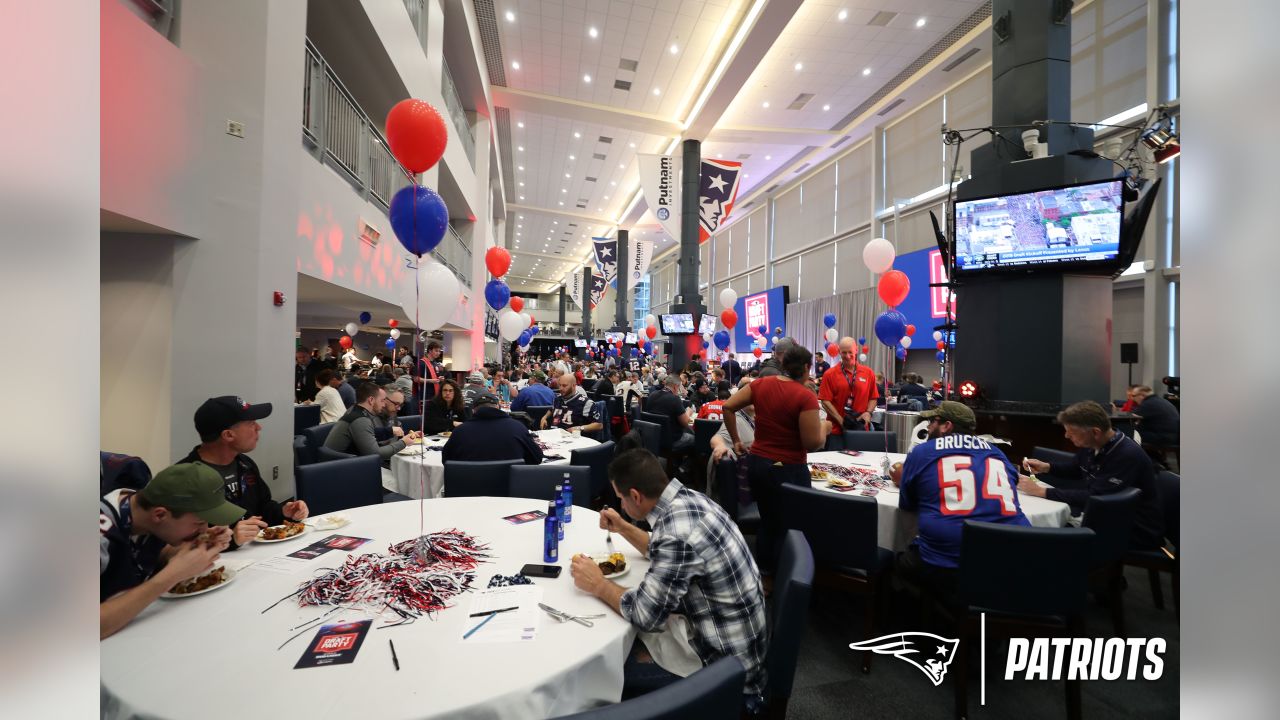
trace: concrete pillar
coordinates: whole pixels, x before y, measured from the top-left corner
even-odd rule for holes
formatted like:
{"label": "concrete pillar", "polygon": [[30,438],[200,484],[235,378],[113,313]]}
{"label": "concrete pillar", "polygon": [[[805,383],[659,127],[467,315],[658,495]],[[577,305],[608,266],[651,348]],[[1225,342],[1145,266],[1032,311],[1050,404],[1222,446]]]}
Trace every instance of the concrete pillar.
{"label": "concrete pillar", "polygon": [[591,337],[591,307],[590,302],[594,268],[589,265],[582,269],[584,276],[582,296],[583,308],[583,315],[581,335],[585,338]]}
{"label": "concrete pillar", "polygon": [[618,242],[617,249],[617,264],[618,264],[614,329],[616,331],[625,329],[629,325],[628,310],[628,298],[627,285],[630,275],[628,247],[629,241],[629,231],[619,228],[617,235]]}

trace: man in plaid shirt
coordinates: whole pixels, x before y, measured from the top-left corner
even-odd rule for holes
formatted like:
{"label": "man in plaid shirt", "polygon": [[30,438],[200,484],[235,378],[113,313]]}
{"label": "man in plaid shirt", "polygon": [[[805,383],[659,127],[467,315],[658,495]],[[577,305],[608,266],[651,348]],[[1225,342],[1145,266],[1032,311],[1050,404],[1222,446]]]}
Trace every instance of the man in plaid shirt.
{"label": "man in plaid shirt", "polygon": [[[669,618],[680,614],[688,621],[688,648],[704,666],[725,655],[735,655],[747,669],[743,703],[754,710],[766,683],[763,662],[766,646],[765,606],[759,572],[744,539],[733,520],[707,496],[684,487],[678,480],[668,480],[657,458],[646,450],[634,449],[620,454],[609,466],[609,477],[628,517],[646,519],[653,531],[648,533],[622,519],[616,511],[606,508],[600,515],[600,526],[618,534],[651,560],[650,569],[635,589],[627,589],[604,578],[596,563],[584,554],[574,557],[571,571],[577,586],[601,599],[643,633],[659,633],[671,629]],[[658,667],[646,661],[638,643],[627,663],[624,697],[668,684],[698,668],[663,659],[666,655],[678,660],[680,653],[654,652]],[[664,649],[679,633],[661,636]]]}

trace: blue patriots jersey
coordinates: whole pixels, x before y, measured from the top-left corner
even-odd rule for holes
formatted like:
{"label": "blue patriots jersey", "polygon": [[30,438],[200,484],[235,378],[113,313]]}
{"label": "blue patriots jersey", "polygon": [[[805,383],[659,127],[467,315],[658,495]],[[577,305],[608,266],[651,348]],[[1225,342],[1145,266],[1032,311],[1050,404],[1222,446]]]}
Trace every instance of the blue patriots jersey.
{"label": "blue patriots jersey", "polygon": [[963,522],[968,519],[1025,526],[1030,524],[1021,509],[1017,488],[1018,472],[1001,450],[972,435],[953,434],[924,442],[911,450],[903,466],[899,500],[900,509],[917,512],[918,518],[918,536],[916,541],[922,561],[935,566],[955,568],[959,563]]}

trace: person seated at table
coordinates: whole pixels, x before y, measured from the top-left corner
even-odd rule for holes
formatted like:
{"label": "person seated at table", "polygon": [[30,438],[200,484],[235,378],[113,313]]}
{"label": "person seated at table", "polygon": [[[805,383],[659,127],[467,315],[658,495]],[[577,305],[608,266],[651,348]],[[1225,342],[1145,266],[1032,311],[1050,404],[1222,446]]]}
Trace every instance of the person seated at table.
{"label": "person seated at table", "polygon": [[604,578],[596,562],[583,554],[572,559],[571,571],[576,587],[597,597],[642,633],[624,667],[624,698],[669,684],[728,654],[739,658],[746,671],[744,706],[757,710],[765,681],[763,662],[767,645],[765,606],[759,570],[738,527],[722,508],[710,498],[668,478],[658,458],[643,448],[621,453],[608,467],[609,479],[627,517],[646,520],[653,530],[645,532],[608,507],[600,512],[600,527],[618,534],[652,562],[649,569],[637,585],[630,590]]}
{"label": "person seated at table", "polygon": [[315,396],[315,403],[320,406],[320,424],[336,422],[348,410],[337,388],[342,384],[341,378],[332,370],[325,368],[315,375],[315,383],[318,389]]}
{"label": "person seated at table", "polygon": [[662,388],[650,394],[645,401],[643,411],[666,417],[673,438],[672,451],[678,452],[692,448],[694,441],[692,427],[693,423],[691,414],[686,408],[682,397],[678,394],[681,384],[680,375],[668,375],[663,382]]}
{"label": "person seated at table", "polygon": [[1177,408],[1166,399],[1155,394],[1150,386],[1141,385],[1135,387],[1133,391],[1134,406],[1131,412],[1141,418],[1138,427],[1143,445],[1172,446],[1180,445],[1180,416]]}
{"label": "person seated at table", "polygon": [[[714,473],[714,464],[725,458],[738,459],[734,451],[732,438],[726,426],[722,424],[719,430],[712,438],[710,442],[712,453],[708,472],[708,476],[712,477]],[[754,441],[755,421],[755,409],[754,404],[738,410],[735,415],[735,419],[740,440],[745,450],[749,452],[750,448]],[[742,377],[739,383],[738,390],[744,388],[753,382],[753,377]],[[723,403],[721,403],[721,419],[723,420]]]}
{"label": "person seated at table", "polygon": [[953,602],[958,584],[962,529],[966,519],[1028,527],[1029,522],[1023,513],[1017,488],[1017,470],[1000,449],[975,436],[976,416],[970,408],[958,402],[945,401],[936,408],[922,412],[920,417],[928,422],[928,439],[911,450],[904,464],[896,464],[891,471],[891,479],[899,488],[899,508],[918,515],[918,535],[898,558],[897,570],[902,579],[949,604]]}
{"label": "person seated at table", "polygon": [[[404,396],[408,399],[413,397],[413,381],[411,376],[401,368],[397,367],[392,370],[393,381],[389,385],[397,387],[403,392]],[[417,414],[415,412],[407,414]]]}
{"label": "person seated at table", "polygon": [[336,422],[326,439],[324,446],[335,451],[361,456],[377,455],[386,466],[391,457],[405,447],[407,443],[421,436],[418,432],[410,432],[381,446],[376,439],[374,418],[381,410],[386,398],[386,391],[372,382],[363,382],[357,388],[357,404]]}
{"label": "person seated at table", "polygon": [[511,401],[512,383],[507,379],[504,371],[497,369],[488,383],[489,390],[498,395],[502,403],[508,403]]}
{"label": "person seated at table", "polygon": [[527,386],[519,389],[511,403],[511,412],[525,412],[529,406],[550,406],[554,404],[556,393],[547,386],[547,375],[540,370],[534,370],[530,375]]}
{"label": "person seated at table", "polygon": [[354,387],[361,382],[357,374],[349,372],[342,376],[342,380],[337,389],[346,409],[349,409],[358,403],[356,388]]}
{"label": "person seated at table", "polygon": [[280,503],[273,500],[270,489],[255,462],[246,454],[257,448],[261,427],[257,421],[269,416],[272,410],[271,403],[251,405],[234,396],[222,396],[208,399],[197,410],[194,417],[195,427],[202,442],[178,463],[202,462],[217,472],[222,479],[226,499],[245,509],[245,515],[232,525],[231,549],[250,543],[262,528],[281,524],[286,521],[301,522],[309,516],[305,501],[296,500]]}
{"label": "person seated at table", "polygon": [[559,391],[553,403],[551,412],[544,414],[539,424],[542,429],[557,428],[586,435],[599,432],[603,427],[601,420],[602,405],[589,399],[584,390],[577,385],[572,374],[567,373],[560,376],[557,382]]}
{"label": "person seated at table", "polygon": [[442,461],[488,461],[522,459],[526,465],[539,465],[543,459],[543,452],[534,441],[534,437],[523,423],[513,418],[499,407],[499,397],[492,393],[484,393],[476,396],[469,420],[455,428],[442,450]]}
{"label": "person seated at table", "polygon": [[1143,449],[1129,437],[1113,429],[1107,411],[1095,401],[1085,401],[1071,405],[1057,415],[1057,421],[1064,427],[1064,435],[1080,450],[1072,460],[1052,463],[1029,458],[1024,459],[1022,467],[1030,472],[1086,481],[1083,488],[1044,488],[1027,476],[1018,477],[1019,492],[1068,504],[1073,515],[1081,515],[1090,496],[1111,494],[1136,486],[1141,492],[1130,538],[1132,549],[1154,549],[1163,545],[1163,518],[1152,461]]}
{"label": "person seated at table", "polygon": [[100,640],[108,637],[121,629],[153,602],[177,584],[198,576],[211,569],[231,540],[231,532],[226,528],[244,515],[244,509],[227,501],[224,495],[222,478],[204,463],[179,463],[161,471],[141,490],[117,489],[100,498]]}
{"label": "person seated at table", "polygon": [[602,396],[611,396],[616,394],[616,384],[619,379],[619,374],[617,370],[609,370],[602,378],[598,380],[593,391]]}
{"label": "person seated at table", "polygon": [[399,387],[391,384],[382,385],[386,394],[382,409],[374,418],[375,432],[380,444],[384,444],[392,439],[404,436],[404,430],[399,423],[398,417],[406,402],[405,395]]}
{"label": "person seated at table", "polygon": [[442,380],[439,385],[439,391],[432,399],[427,402],[422,428],[424,433],[435,434],[452,431],[466,420],[468,415],[461,392],[452,380]]}
{"label": "person seated at table", "polygon": [[698,411],[697,419],[722,420],[723,416],[723,406],[725,401],[729,399],[730,393],[727,387],[717,387],[715,393],[715,399],[703,403]]}
{"label": "person seated at table", "polygon": [[475,397],[489,392],[483,372],[477,370],[470,373],[467,377],[466,382],[462,389],[462,395],[464,403],[468,410],[472,408]]}
{"label": "person seated at table", "polygon": [[928,405],[928,389],[923,386],[923,379],[919,374],[909,373],[903,376],[903,382],[899,388],[900,400],[908,404],[908,409],[914,411],[920,411]]}

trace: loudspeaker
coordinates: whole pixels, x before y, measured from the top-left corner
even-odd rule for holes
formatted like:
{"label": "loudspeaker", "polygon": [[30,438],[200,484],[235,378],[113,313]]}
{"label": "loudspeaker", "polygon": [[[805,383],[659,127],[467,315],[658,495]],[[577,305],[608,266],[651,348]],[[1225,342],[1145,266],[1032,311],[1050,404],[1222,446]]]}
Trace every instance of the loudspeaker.
{"label": "loudspeaker", "polygon": [[1135,364],[1139,362],[1138,357],[1138,343],[1121,343],[1120,348],[1121,363],[1130,364]]}

